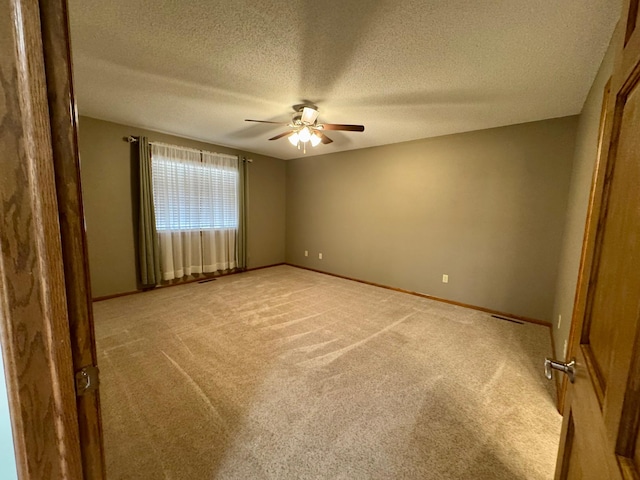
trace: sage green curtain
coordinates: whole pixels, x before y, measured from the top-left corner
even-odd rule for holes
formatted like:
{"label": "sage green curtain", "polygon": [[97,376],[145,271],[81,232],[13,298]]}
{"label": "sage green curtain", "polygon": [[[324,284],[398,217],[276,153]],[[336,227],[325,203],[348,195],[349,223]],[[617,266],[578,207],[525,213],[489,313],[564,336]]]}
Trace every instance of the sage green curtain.
{"label": "sage green curtain", "polygon": [[248,187],[248,163],[245,157],[239,156],[238,173],[239,171],[238,200],[239,205],[238,212],[239,216],[238,227],[238,233],[236,237],[236,266],[240,269],[245,269],[247,265],[247,223],[246,218]]}
{"label": "sage green curtain", "polygon": [[156,228],[153,198],[151,154],[148,137],[140,137],[138,142],[139,174],[140,197],[139,202],[140,206],[139,219],[139,237],[138,241],[141,284],[145,287],[150,287],[159,284],[161,280],[160,255],[158,236]]}

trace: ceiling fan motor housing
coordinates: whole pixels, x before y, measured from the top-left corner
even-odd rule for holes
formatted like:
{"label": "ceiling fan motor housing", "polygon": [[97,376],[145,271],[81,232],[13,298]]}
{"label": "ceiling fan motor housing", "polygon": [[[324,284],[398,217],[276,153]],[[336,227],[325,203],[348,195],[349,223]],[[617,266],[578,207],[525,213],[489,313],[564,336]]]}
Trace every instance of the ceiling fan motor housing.
{"label": "ceiling fan motor housing", "polygon": [[334,142],[322,132],[325,130],[334,130],[353,131],[360,132],[364,131],[364,125],[328,124],[317,123],[318,115],[319,114],[318,107],[312,104],[299,104],[292,107],[295,112],[290,123],[248,119],[245,121],[273,124],[287,125],[292,129],[268,139],[271,141],[286,137],[295,146],[300,146],[299,141],[305,146],[305,154],[306,152],[306,142],[311,141],[312,146],[316,146],[320,143],[326,144]]}
{"label": "ceiling fan motor housing", "polygon": [[314,110],[319,111],[318,107],[316,105],[312,104],[297,104],[292,107],[294,111],[300,113],[301,115],[305,107],[306,108],[310,108]]}

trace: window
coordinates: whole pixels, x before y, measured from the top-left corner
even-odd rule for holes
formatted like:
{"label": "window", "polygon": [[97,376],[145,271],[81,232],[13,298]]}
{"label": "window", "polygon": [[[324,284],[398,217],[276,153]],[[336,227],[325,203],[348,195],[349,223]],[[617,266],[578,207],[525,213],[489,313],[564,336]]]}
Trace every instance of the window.
{"label": "window", "polygon": [[238,159],[232,156],[196,151],[161,145],[152,145],[152,174],[156,229],[160,231],[180,231],[226,229],[238,229]]}

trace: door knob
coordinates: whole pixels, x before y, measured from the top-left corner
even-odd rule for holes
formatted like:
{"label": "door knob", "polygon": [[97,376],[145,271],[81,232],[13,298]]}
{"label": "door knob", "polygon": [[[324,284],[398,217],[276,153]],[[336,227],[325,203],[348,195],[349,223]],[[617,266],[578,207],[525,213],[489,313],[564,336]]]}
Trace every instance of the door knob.
{"label": "door knob", "polygon": [[544,364],[545,370],[545,375],[547,379],[551,380],[553,377],[552,370],[557,370],[567,374],[571,383],[574,383],[575,379],[575,367],[576,365],[575,358],[571,359],[571,361],[567,363],[560,362],[553,360],[547,357]]}

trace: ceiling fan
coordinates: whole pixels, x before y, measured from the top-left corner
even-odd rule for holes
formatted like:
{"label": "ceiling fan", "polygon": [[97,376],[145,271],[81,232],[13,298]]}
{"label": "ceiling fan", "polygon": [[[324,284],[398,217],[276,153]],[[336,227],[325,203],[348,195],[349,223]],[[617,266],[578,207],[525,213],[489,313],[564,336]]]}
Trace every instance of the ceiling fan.
{"label": "ceiling fan", "polygon": [[334,141],[322,132],[328,130],[334,130],[364,132],[364,125],[334,124],[323,124],[316,122],[319,114],[317,106],[313,105],[302,104],[293,106],[295,113],[290,123],[247,119],[244,121],[282,125],[288,126],[289,130],[271,138],[268,140],[275,140],[286,137],[292,145],[303,149],[305,154],[307,143],[314,147],[321,143],[328,144]]}

